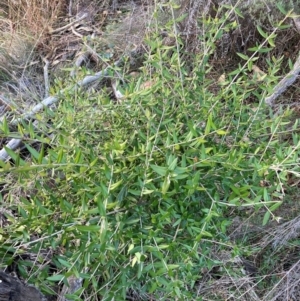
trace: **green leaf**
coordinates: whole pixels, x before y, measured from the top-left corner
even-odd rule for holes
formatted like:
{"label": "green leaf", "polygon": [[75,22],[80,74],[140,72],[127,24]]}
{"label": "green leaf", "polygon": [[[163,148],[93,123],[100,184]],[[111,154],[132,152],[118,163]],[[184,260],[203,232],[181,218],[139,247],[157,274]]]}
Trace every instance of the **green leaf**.
{"label": "green leaf", "polygon": [[166,194],[168,192],[170,184],[170,178],[168,175],[167,178],[166,176],[162,185],[162,194]]}
{"label": "green leaf", "polygon": [[19,157],[19,155],[9,148],[5,146],[4,147],[4,148],[10,157],[15,161],[17,161],[17,160]]}
{"label": "green leaf", "polygon": [[246,54],[238,53],[237,51],[237,55],[241,57],[243,59],[248,61],[250,59],[249,56],[245,55]]}
{"label": "green leaf", "polygon": [[270,207],[269,210],[272,212],[276,210],[276,209],[280,207],[283,202],[282,201],[278,201],[280,202],[277,202]]}
{"label": "green leaf", "polygon": [[273,39],[272,38],[268,38],[268,43],[269,43],[271,47],[275,47],[275,44]]}
{"label": "green leaf", "polygon": [[56,282],[60,281],[65,278],[65,276],[61,274],[58,274],[51,276],[46,279],[50,281]]}
{"label": "green leaf", "polygon": [[1,126],[1,130],[5,133],[4,134],[8,136],[10,131],[9,132],[9,128],[6,117],[4,116],[6,115],[4,115]]}
{"label": "green leaf", "polygon": [[[62,258],[58,258],[58,261],[65,267],[69,269],[73,266],[70,264],[70,263],[63,259]],[[61,276],[60,274],[59,276]]]}
{"label": "green leaf", "polygon": [[132,194],[136,196],[140,196],[141,194],[141,190],[138,190],[128,189],[128,191],[131,195]]}
{"label": "green leaf", "polygon": [[80,149],[78,147],[76,150],[76,154],[75,152],[76,156],[74,162],[77,164],[81,163],[82,155],[82,153]]}
{"label": "green leaf", "polygon": [[270,211],[267,211],[264,216],[263,221],[263,225],[262,223],[263,226],[267,224],[270,218]]}
{"label": "green leaf", "polygon": [[229,133],[226,131],[222,130],[218,130],[215,132],[219,135],[226,135]]}
{"label": "green leaf", "polygon": [[211,112],[209,115],[206,123],[205,134],[206,135],[210,133],[211,129],[215,129],[216,128],[213,122],[212,116]]}
{"label": "green leaf", "polygon": [[122,179],[117,182],[112,184],[111,183],[110,190],[111,191],[112,191],[116,189],[118,187],[123,183],[123,180]]}
{"label": "green leaf", "polygon": [[150,194],[154,192],[154,190],[151,190],[145,189],[142,191],[142,195],[145,195]]}
{"label": "green leaf", "polygon": [[244,19],[244,17],[241,12],[239,8],[235,7],[234,8],[234,12],[240,17]]}
{"label": "green leaf", "polygon": [[95,166],[98,161],[98,158],[94,159],[90,164],[90,168],[91,167]]}
{"label": "green leaf", "polygon": [[25,145],[27,149],[33,157],[34,159],[38,160],[40,157],[40,153],[38,152],[33,148],[29,145],[27,144],[25,144]]}
{"label": "green leaf", "polygon": [[273,48],[263,47],[252,47],[254,48],[250,48],[247,50],[256,52],[261,53],[266,53],[271,51],[272,49],[273,51]]}
{"label": "green leaf", "polygon": [[288,15],[287,14],[287,12],[282,5],[282,3],[278,2],[276,4],[277,7],[284,16]]}
{"label": "green leaf", "polygon": [[263,198],[265,202],[271,201],[270,200],[270,198],[267,188],[264,188],[263,191]]}
{"label": "green leaf", "polygon": [[165,167],[154,165],[150,165],[153,170],[157,173],[162,176],[165,176],[166,175],[168,170],[167,167]]}
{"label": "green leaf", "polygon": [[176,158],[169,164],[168,169],[170,171],[172,171],[176,168],[177,164],[178,158]]}
{"label": "green leaf", "polygon": [[63,149],[60,149],[57,157],[57,162],[58,164],[62,162],[63,160],[64,154]]}
{"label": "green leaf", "polygon": [[96,225],[82,226],[84,225],[76,225],[76,229],[79,231],[84,232],[96,232],[100,230],[100,226]]}
{"label": "green leaf", "polygon": [[264,32],[260,26],[258,25],[257,24],[257,28],[261,36],[265,38],[266,40],[268,38],[268,34]]}
{"label": "green leaf", "polygon": [[98,209],[100,216],[102,216],[102,217],[106,216],[106,209],[103,202],[103,197],[99,195],[96,200]]}
{"label": "green leaf", "polygon": [[[176,269],[180,267],[180,265],[176,264],[168,264],[167,266],[168,270],[171,270]],[[159,245],[160,249],[163,249],[160,247]]]}

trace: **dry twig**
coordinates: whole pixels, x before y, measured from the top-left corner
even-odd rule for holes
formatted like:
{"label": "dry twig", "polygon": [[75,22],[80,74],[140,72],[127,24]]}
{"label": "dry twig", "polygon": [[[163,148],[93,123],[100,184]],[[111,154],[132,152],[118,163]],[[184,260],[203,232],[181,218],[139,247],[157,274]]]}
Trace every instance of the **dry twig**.
{"label": "dry twig", "polygon": [[75,24],[86,18],[89,15],[86,13],[84,14],[79,18],[68,24],[62,27],[56,29],[52,29],[50,30],[50,34],[53,34],[58,33],[65,30],[70,28]]}

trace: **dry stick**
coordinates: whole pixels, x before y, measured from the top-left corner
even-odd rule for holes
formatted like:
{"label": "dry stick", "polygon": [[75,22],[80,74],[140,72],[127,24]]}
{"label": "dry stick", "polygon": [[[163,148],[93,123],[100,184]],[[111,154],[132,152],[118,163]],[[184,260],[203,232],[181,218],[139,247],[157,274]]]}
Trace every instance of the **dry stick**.
{"label": "dry stick", "polygon": [[9,156],[5,148],[13,150],[18,149],[22,142],[22,139],[18,139],[14,138],[13,140],[12,138],[0,152],[0,160],[5,161],[10,158],[9,157]]}
{"label": "dry stick", "polygon": [[49,97],[49,93],[50,89],[48,73],[48,69],[50,62],[46,58],[42,58],[42,59],[45,63],[45,65],[43,69],[44,70],[44,74],[45,88],[45,97]]}
{"label": "dry stick", "polygon": [[84,35],[83,35],[79,33],[75,30],[74,26],[72,26],[71,29],[73,34],[79,37],[79,38],[83,38]]}
{"label": "dry stick", "polygon": [[[48,107],[55,103],[59,100],[59,95],[55,96],[50,96],[46,98],[40,103],[35,106],[32,110],[26,113],[21,117],[16,119],[11,122],[11,125],[15,125],[19,124],[22,120],[28,120],[34,118],[35,114],[37,113],[46,107]],[[84,88],[93,83],[100,80],[108,75],[108,70],[112,67],[110,66],[105,69],[91,76],[87,76],[81,81],[74,85],[74,89],[80,87]],[[0,154],[0,160],[7,161],[10,157],[5,149],[6,147],[12,150],[16,150],[20,145],[23,139],[16,139],[14,138],[9,141],[6,146],[1,149]],[[123,58],[114,63],[114,67],[120,67],[123,62]],[[67,88],[66,88],[57,93],[62,96],[67,89]]]}
{"label": "dry stick", "polygon": [[50,34],[58,33],[67,29],[71,27],[75,24],[86,18],[89,15],[86,13],[84,14],[79,18],[68,24],[60,28],[54,29],[52,29],[50,30]]}
{"label": "dry stick", "polygon": [[71,0],[69,2],[68,12],[70,17],[72,16],[72,11],[73,1]]}
{"label": "dry stick", "polygon": [[279,96],[290,86],[296,81],[297,77],[300,72],[300,54],[294,65],[292,70],[274,87],[273,92],[271,95],[265,98],[265,102],[271,107],[274,107],[274,102],[278,96]]}

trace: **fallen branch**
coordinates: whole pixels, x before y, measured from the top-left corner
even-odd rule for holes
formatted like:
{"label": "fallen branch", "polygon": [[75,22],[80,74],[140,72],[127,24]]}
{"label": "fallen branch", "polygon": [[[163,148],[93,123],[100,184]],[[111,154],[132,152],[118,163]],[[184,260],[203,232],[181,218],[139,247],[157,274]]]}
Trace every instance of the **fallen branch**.
{"label": "fallen branch", "polygon": [[[49,107],[54,104],[60,99],[59,95],[63,95],[69,88],[65,88],[60,91],[57,96],[50,96],[46,98],[40,103],[33,107],[31,111],[24,113],[21,117],[16,119],[11,122],[11,125],[18,125],[21,121],[33,119],[36,114],[37,113],[47,107]],[[76,83],[73,89],[81,88],[85,88],[97,81],[99,81],[107,76],[108,72],[112,67],[110,66],[105,69],[93,75],[86,76],[83,80]],[[0,152],[0,160],[7,161],[10,157],[5,148],[5,147],[15,151],[20,145],[23,139],[11,139],[6,145]],[[123,58],[114,63],[114,67],[120,67],[123,62]]]}
{"label": "fallen branch", "polygon": [[9,159],[9,155],[7,151],[6,152],[6,148],[13,150],[13,151],[19,148],[22,142],[22,139],[18,139],[14,138],[13,140],[12,138],[0,152],[0,160],[5,161],[8,159]]}
{"label": "fallen branch", "polygon": [[283,92],[285,92],[287,88],[293,84],[296,80],[300,71],[300,54],[298,58],[296,61],[292,70],[275,86],[273,90],[273,93],[265,99],[266,104],[272,107],[275,105],[274,102],[278,96],[279,97]]}

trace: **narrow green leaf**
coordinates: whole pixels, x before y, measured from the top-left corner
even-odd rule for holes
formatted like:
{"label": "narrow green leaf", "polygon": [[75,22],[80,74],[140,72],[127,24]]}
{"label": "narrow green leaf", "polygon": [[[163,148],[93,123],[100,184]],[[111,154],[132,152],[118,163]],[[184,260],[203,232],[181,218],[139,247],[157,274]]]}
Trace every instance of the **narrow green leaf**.
{"label": "narrow green leaf", "polygon": [[9,128],[6,117],[4,116],[2,123],[2,127],[1,128],[3,131],[5,135],[9,135]]}
{"label": "narrow green leaf", "polygon": [[241,58],[245,60],[249,60],[249,56],[245,55],[246,54],[238,53],[237,51],[237,55],[241,57]]}
{"label": "narrow green leaf", "polygon": [[140,196],[141,195],[141,191],[140,190],[136,190],[130,189],[127,191],[131,194],[132,194],[136,196]]}
{"label": "narrow green leaf", "polygon": [[264,216],[263,221],[263,226],[267,224],[270,218],[270,211],[267,211]]}
{"label": "narrow green leaf", "polygon": [[95,232],[100,230],[100,226],[96,225],[82,226],[84,225],[77,225],[76,228],[78,231],[85,232]]}
{"label": "narrow green leaf", "polygon": [[57,163],[61,163],[63,159],[64,154],[63,149],[60,149],[57,157]]}
{"label": "narrow green leaf", "polygon": [[54,275],[47,278],[47,280],[55,282],[60,281],[65,278],[65,276],[60,274],[56,274],[58,275]]}
{"label": "narrow green leaf", "polygon": [[39,153],[38,162],[40,164],[47,164],[47,160],[44,158],[44,154],[45,148],[43,142],[41,145],[41,149]]}
{"label": "narrow green leaf", "polygon": [[175,158],[169,165],[168,167],[169,171],[172,171],[176,168],[178,159],[179,158]]}
{"label": "narrow green leaf", "polygon": [[266,40],[268,36],[268,35],[269,34],[265,33],[259,25],[257,25],[257,28],[261,36],[265,38]]}
{"label": "narrow green leaf", "polygon": [[77,148],[76,151],[76,156],[74,162],[77,164],[81,163],[82,155],[82,154],[81,150]]}
{"label": "narrow green leaf", "polygon": [[154,165],[150,165],[153,170],[157,173],[162,176],[165,176],[167,172],[168,168],[167,170],[167,167],[165,167]]}
{"label": "narrow green leaf", "polygon": [[268,43],[269,43],[271,47],[275,47],[275,44],[273,39],[271,38],[268,39]]}
{"label": "narrow green leaf", "polygon": [[90,163],[90,167],[91,167],[95,166],[98,161],[98,158],[97,158]]}
{"label": "narrow green leaf", "polygon": [[103,198],[99,195],[97,198],[97,200],[96,200],[99,213],[102,216],[106,216],[106,209],[103,202]]}
{"label": "narrow green leaf", "polygon": [[282,3],[278,2],[280,3],[276,3],[277,8],[279,9],[281,13],[285,16],[287,15],[287,12],[282,5]]}
{"label": "narrow green leaf", "polygon": [[263,191],[263,198],[265,202],[266,202],[270,201],[270,197],[268,192],[266,188],[264,188]]}
{"label": "narrow green leaf", "polygon": [[58,258],[58,261],[64,266],[68,268],[71,268],[72,266],[70,263],[61,258]]}
{"label": "narrow green leaf", "polygon": [[34,159],[38,160],[40,156],[40,153],[35,149],[30,146],[31,145],[26,144],[25,145],[27,149],[33,157]]}
{"label": "narrow green leaf", "polygon": [[166,176],[162,185],[162,194],[166,194],[169,188],[170,184],[170,178],[168,175],[167,178]]}
{"label": "narrow green leaf", "polygon": [[19,155],[9,148],[5,146],[4,147],[4,148],[10,157],[15,161],[18,159]]}
{"label": "narrow green leaf", "polygon": [[275,211],[279,206],[280,208],[280,205],[284,202],[280,201],[278,202],[277,202],[270,207],[269,209],[271,212]]}

